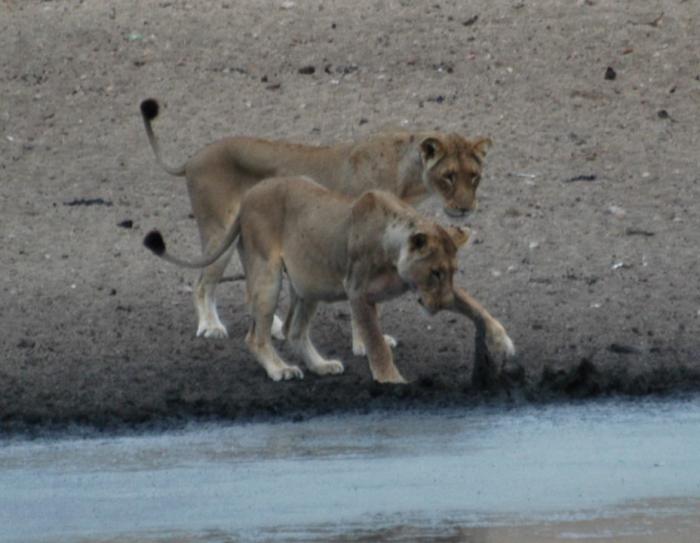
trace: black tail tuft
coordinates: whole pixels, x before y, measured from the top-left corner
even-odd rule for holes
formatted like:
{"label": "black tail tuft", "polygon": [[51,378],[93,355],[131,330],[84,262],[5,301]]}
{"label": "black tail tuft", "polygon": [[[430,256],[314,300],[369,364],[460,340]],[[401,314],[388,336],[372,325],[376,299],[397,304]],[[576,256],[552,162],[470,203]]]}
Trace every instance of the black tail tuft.
{"label": "black tail tuft", "polygon": [[146,247],[154,253],[159,256],[164,255],[166,248],[164,240],[161,234],[158,230],[153,230],[147,234],[143,242]]}
{"label": "black tail tuft", "polygon": [[140,106],[141,112],[143,116],[146,120],[151,121],[157,117],[159,113],[159,105],[156,99],[150,98],[141,102]]}

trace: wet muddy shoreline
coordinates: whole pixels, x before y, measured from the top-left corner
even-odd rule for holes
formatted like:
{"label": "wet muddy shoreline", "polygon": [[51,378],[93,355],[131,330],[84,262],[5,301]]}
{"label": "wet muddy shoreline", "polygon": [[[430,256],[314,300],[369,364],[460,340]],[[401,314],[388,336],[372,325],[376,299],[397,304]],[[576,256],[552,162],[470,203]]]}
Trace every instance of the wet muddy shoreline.
{"label": "wet muddy shoreline", "polygon": [[[87,409],[83,406],[65,404],[49,413],[34,406],[15,405],[11,412],[4,415],[0,429],[0,434],[8,437],[14,435],[36,436],[58,434],[65,432],[119,434],[132,431],[148,431],[178,428],[194,423],[225,422],[247,423],[252,422],[299,421],[330,414],[338,416],[385,412],[433,412],[458,408],[470,410],[485,407],[521,408],[529,406],[563,405],[581,402],[607,401],[611,398],[627,401],[645,401],[650,399],[677,398],[700,391],[700,374],[689,368],[655,369],[647,374],[630,376],[624,369],[606,375],[589,362],[585,361],[577,366],[557,369],[546,366],[537,380],[520,370],[511,375],[503,374],[487,387],[478,388],[467,380],[461,383],[438,376],[426,376],[406,385],[381,385],[368,381],[345,385],[341,382],[327,383],[312,378],[302,382],[260,385],[257,397],[248,394],[191,401],[171,395],[161,403],[163,410],[136,405],[108,405]],[[159,398],[143,398],[145,406]]]}

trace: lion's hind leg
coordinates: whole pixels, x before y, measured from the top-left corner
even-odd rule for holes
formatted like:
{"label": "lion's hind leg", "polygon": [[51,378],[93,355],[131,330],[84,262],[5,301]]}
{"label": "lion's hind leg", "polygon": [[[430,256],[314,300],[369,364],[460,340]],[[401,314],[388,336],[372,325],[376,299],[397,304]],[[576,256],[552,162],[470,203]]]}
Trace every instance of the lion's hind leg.
{"label": "lion's hind leg", "polygon": [[194,301],[198,316],[198,322],[197,337],[214,338],[221,338],[229,336],[225,326],[221,321],[218,314],[215,295],[215,290],[231,257],[233,248],[223,255],[215,262],[203,270],[200,275],[194,290]]}
{"label": "lion's hind leg", "polygon": [[344,372],[344,366],[340,360],[329,360],[320,355],[311,341],[309,333],[310,324],[317,307],[317,303],[293,296],[291,320],[288,327],[288,340],[295,351],[304,359],[305,363],[309,370],[319,375],[339,374]]}
{"label": "lion's hind leg", "polygon": [[299,367],[286,364],[275,350],[271,340],[271,329],[280,291],[282,278],[282,266],[278,258],[273,261],[265,261],[261,258],[256,258],[254,262],[248,262],[246,266],[246,276],[248,285],[249,302],[253,318],[253,322],[246,338],[246,344],[272,380],[276,381],[303,378],[303,373]]}

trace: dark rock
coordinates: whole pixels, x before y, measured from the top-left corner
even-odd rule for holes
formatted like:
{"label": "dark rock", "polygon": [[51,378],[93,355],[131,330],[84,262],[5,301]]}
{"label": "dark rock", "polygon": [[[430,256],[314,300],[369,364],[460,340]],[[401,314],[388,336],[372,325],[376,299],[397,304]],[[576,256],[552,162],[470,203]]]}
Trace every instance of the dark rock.
{"label": "dark rock", "polygon": [[100,198],[78,198],[68,202],[64,202],[63,205],[68,206],[85,206],[100,205],[110,207],[113,205],[111,201]]}
{"label": "dark rock", "polygon": [[473,25],[478,21],[479,17],[479,15],[477,14],[462,22],[462,26],[468,27]]}
{"label": "dark rock", "polygon": [[597,180],[597,176],[594,174],[585,174],[583,175],[579,175],[565,180],[565,182],[573,182],[584,181],[588,182],[595,181]]}
{"label": "dark rock", "polygon": [[133,221],[129,219],[128,219],[121,221],[117,226],[124,228],[129,229],[133,228]]}
{"label": "dark rock", "polygon": [[440,104],[444,103],[445,99],[446,98],[442,95],[436,95],[438,96],[431,97],[427,99],[427,101],[432,102],[439,104]]}
{"label": "dark rock", "polygon": [[35,341],[24,338],[18,342],[17,347],[17,348],[24,349],[30,349],[34,348],[36,344]]}
{"label": "dark rock", "polygon": [[340,74],[347,75],[351,73],[355,72],[359,70],[359,66],[355,65],[343,65],[336,67],[335,72]]}
{"label": "dark rock", "polygon": [[625,234],[629,236],[637,236],[650,237],[655,236],[655,232],[637,228],[628,228],[625,230]]}
{"label": "dark rock", "polygon": [[301,74],[306,75],[310,75],[315,73],[315,67],[311,65],[310,65],[302,67],[297,71]]}
{"label": "dark rock", "polygon": [[605,80],[615,80],[617,76],[616,72],[613,68],[609,66],[606,70],[605,75]]}
{"label": "dark rock", "polygon": [[636,347],[617,343],[613,343],[608,346],[608,351],[619,354],[638,354],[642,351]]}

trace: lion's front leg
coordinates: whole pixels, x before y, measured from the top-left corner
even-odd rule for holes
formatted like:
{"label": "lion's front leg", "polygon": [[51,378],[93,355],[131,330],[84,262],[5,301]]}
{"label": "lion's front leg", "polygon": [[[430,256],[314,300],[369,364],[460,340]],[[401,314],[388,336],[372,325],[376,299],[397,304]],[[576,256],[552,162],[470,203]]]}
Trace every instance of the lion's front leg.
{"label": "lion's front leg", "polygon": [[407,383],[394,363],[391,349],[380,329],[376,305],[368,302],[361,298],[352,298],[350,302],[352,315],[359,336],[366,348],[371,372],[374,379],[381,383]]}
{"label": "lion's front leg", "polygon": [[[483,329],[483,336],[488,354],[496,361],[500,361],[502,365],[507,360],[515,355],[515,351],[514,344],[501,323],[493,317],[490,314],[479,302],[472,297],[464,290],[454,286],[453,292],[454,298],[454,304],[452,310],[468,317],[475,325],[479,329]],[[481,335],[477,333],[477,338]]]}
{"label": "lion's front leg", "polygon": [[[364,342],[361,336],[358,325],[353,315],[351,315],[352,345],[353,354],[359,356],[364,356],[368,353]],[[396,338],[388,334],[384,334],[383,337],[390,348],[395,348],[398,344]],[[379,306],[377,306],[377,312],[379,315]]]}

